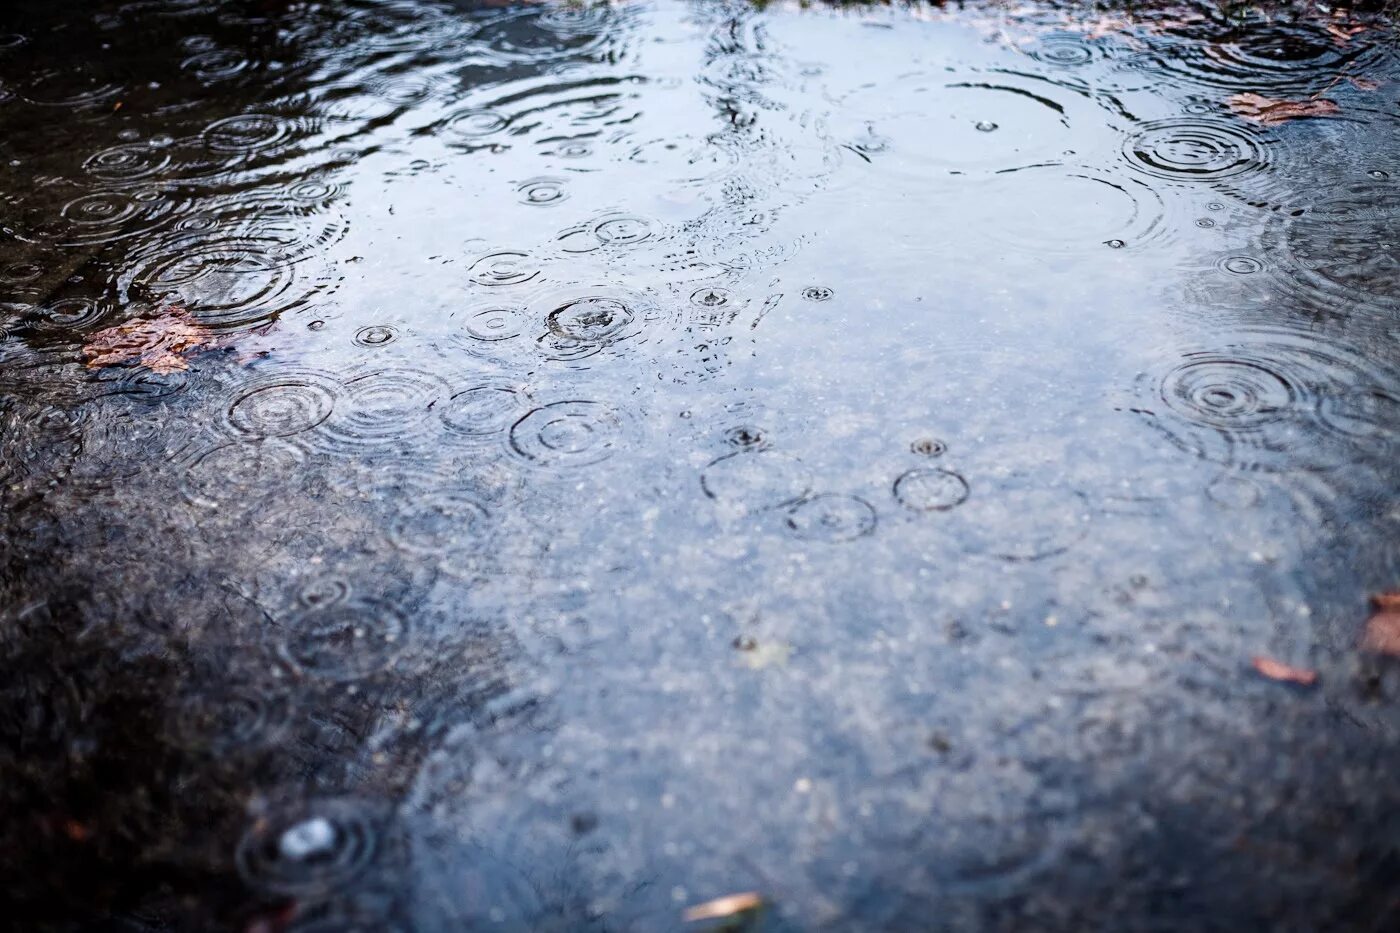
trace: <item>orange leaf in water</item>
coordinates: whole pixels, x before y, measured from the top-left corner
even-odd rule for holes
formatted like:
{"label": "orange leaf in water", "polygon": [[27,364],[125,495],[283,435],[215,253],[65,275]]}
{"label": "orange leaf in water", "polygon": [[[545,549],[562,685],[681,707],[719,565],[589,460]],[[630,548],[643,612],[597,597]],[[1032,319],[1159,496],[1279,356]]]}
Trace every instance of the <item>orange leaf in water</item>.
{"label": "orange leaf in water", "polygon": [[1376,611],[1368,621],[1360,643],[1363,650],[1400,657],[1400,593],[1390,592],[1373,596],[1372,603]]}
{"label": "orange leaf in water", "polygon": [[156,314],[139,317],[90,334],[85,340],[82,352],[88,369],[136,363],[160,374],[189,369],[184,355],[208,344],[215,336],[181,307],[170,307]]}
{"label": "orange leaf in water", "polygon": [[1335,44],[1340,47],[1346,47],[1355,36],[1367,31],[1369,27],[1365,25],[1342,22],[1335,22],[1327,25],[1326,30],[1331,36]]}
{"label": "orange leaf in water", "polygon": [[1269,98],[1255,93],[1240,93],[1229,98],[1228,104],[1232,112],[1244,119],[1265,126],[1272,126],[1300,118],[1323,117],[1335,115],[1341,111],[1336,103],[1326,98],[1302,100],[1285,100]]}
{"label": "orange leaf in water", "polygon": [[1382,612],[1400,612],[1400,592],[1387,592],[1373,595],[1372,600],[1373,606],[1378,610]]}
{"label": "orange leaf in water", "polygon": [[1382,84],[1377,80],[1365,77],[1349,76],[1348,81],[1356,88],[1363,91],[1376,91]]}
{"label": "orange leaf in water", "polygon": [[1316,672],[1309,669],[1294,667],[1264,656],[1255,656],[1252,660],[1252,666],[1263,676],[1276,681],[1298,684],[1304,686],[1310,686],[1316,683],[1318,676]]}
{"label": "orange leaf in water", "polygon": [[690,907],[684,913],[683,917],[686,922],[721,919],[756,910],[764,904],[762,898],[757,892],[747,892],[725,896]]}

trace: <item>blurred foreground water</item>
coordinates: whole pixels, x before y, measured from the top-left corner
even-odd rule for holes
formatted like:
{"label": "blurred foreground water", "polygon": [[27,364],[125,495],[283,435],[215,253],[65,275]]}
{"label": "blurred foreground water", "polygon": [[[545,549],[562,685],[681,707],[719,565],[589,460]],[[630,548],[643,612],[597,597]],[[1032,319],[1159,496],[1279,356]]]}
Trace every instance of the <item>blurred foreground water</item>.
{"label": "blurred foreground water", "polygon": [[[699,901],[754,890],[769,904],[754,930],[1390,930],[1400,924],[1400,665],[1357,650],[1371,594],[1400,586],[1400,67],[1391,30],[1318,10],[1298,19],[1184,6],[1153,10],[909,6],[848,9],[657,0],[600,4],[232,0],[8,1],[0,15],[0,771],[0,878],[16,930],[669,930]],[[1261,677],[1255,656],[1317,673],[1311,687]]]}

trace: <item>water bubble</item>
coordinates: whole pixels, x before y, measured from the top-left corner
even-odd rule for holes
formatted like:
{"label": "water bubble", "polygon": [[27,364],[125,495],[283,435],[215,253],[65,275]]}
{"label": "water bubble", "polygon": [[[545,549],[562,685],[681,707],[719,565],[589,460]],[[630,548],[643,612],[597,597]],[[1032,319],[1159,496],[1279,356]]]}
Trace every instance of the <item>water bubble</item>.
{"label": "water bubble", "polygon": [[567,303],[552,311],[547,318],[547,324],[551,332],[564,339],[593,344],[607,344],[625,337],[637,316],[629,306],[618,300],[604,297],[585,297]]}
{"label": "water bubble", "polygon": [[314,608],[341,602],[350,594],[349,583],[337,576],[329,575],[315,577],[305,582],[298,588],[296,598],[299,605],[305,608]]}
{"label": "water bubble", "polygon": [[364,678],[385,669],[394,662],[403,649],[408,625],[398,610],[385,603],[352,597],[344,601],[310,608],[283,624],[281,631],[285,656],[306,674],[331,681],[348,681]]}
{"label": "water bubble", "polygon": [[824,286],[808,286],[802,290],[802,297],[807,300],[815,302],[822,302],[830,300],[834,296],[834,292],[831,288]]}
{"label": "water bubble", "polygon": [[1355,456],[1347,445],[1329,441],[1328,425],[1320,418],[1320,401],[1360,385],[1386,384],[1374,362],[1289,332],[1269,330],[1231,347],[1228,352],[1196,351],[1185,353],[1157,383],[1150,424],[1183,450],[1212,461],[1250,469],[1273,470],[1328,470]]}
{"label": "water bubble", "polygon": [[1200,218],[1195,221],[1196,227],[1207,229],[1215,226],[1215,221],[1208,218]]}
{"label": "water bubble", "polygon": [[397,329],[390,325],[369,325],[358,330],[354,338],[356,344],[365,347],[375,347],[384,345],[391,342],[397,338]]}
{"label": "water bubble", "polygon": [[375,858],[378,833],[361,802],[347,799],[308,800],[259,817],[237,846],[236,861],[240,876],[254,889],[299,897],[325,894],[342,888],[366,870]]}
{"label": "water bubble", "polygon": [[521,251],[501,250],[480,257],[473,261],[468,271],[471,281],[484,286],[514,286],[533,280],[541,273],[529,254]]}
{"label": "water bubble", "polygon": [[306,295],[294,289],[297,277],[289,261],[272,249],[276,245],[244,238],[226,238],[216,233],[210,236],[156,241],[123,273],[121,281],[128,294],[158,295],[190,309],[202,325],[229,329],[245,327],[274,317],[305,300]]}
{"label": "water bubble", "polygon": [[812,475],[805,465],[793,457],[771,450],[756,450],[729,454],[710,463],[700,476],[703,492],[712,499],[754,510],[774,508],[792,503],[806,496],[812,488]]}
{"label": "water bubble", "polygon": [[763,446],[766,442],[766,433],[760,428],[748,425],[741,425],[728,429],[724,435],[725,442],[730,446],[742,449],[750,449]]}
{"label": "water bubble", "polygon": [[1262,271],[1264,265],[1260,260],[1249,256],[1232,256],[1223,258],[1216,264],[1219,269],[1229,274],[1238,276],[1249,275]]}
{"label": "water bubble", "polygon": [[483,24],[473,39],[473,43],[482,47],[490,59],[502,62],[527,62],[538,64],[565,58],[592,58],[601,54],[601,47],[616,36],[617,25],[610,22],[621,14],[608,4],[580,4],[507,13]]}
{"label": "water bubble", "polygon": [[946,511],[960,505],[968,499],[970,492],[966,480],[955,471],[939,469],[915,469],[898,476],[893,486],[894,497],[905,507],[914,511]]}
{"label": "water bubble", "polygon": [[1212,481],[1206,489],[1207,496],[1214,502],[1227,508],[1238,509],[1250,508],[1258,504],[1261,498],[1261,492],[1258,486],[1252,481],[1243,477],[1225,474]]}
{"label": "water bubble", "polygon": [[21,284],[31,282],[40,278],[44,273],[44,269],[40,264],[29,262],[19,262],[0,267],[0,281],[9,284]]}
{"label": "water bubble", "polygon": [[1163,380],[1161,396],[1168,406],[1193,422],[1229,429],[1253,427],[1283,417],[1292,409],[1300,394],[1297,387],[1283,375],[1260,362],[1211,353],[1189,354],[1187,361],[1174,368]]}
{"label": "water bubble", "polygon": [[91,298],[79,297],[57,299],[35,309],[36,322],[42,327],[60,329],[83,329],[88,328],[102,321],[111,309],[108,305]]}
{"label": "water bubble", "polygon": [[490,342],[506,340],[519,336],[525,330],[528,320],[524,309],[509,307],[494,307],[474,312],[469,316],[462,327],[473,339]]}
{"label": "water bubble", "polygon": [[1078,491],[1064,488],[1035,486],[1025,477],[1009,477],[986,488],[979,487],[979,496],[971,497],[954,513],[958,518],[956,529],[959,540],[970,550],[1004,560],[1017,562],[1041,560],[1066,552],[1088,534],[1091,513],[1087,499]]}
{"label": "water bubble", "polygon": [[603,403],[583,400],[567,400],[553,403],[533,410],[516,422],[510,430],[511,448],[518,454],[535,464],[550,467],[581,467],[597,464],[612,457],[627,440],[628,423],[619,410]]}
{"label": "water bubble", "polygon": [[1222,35],[1217,23],[1207,18],[1199,23],[1181,23],[1148,40],[1153,50],[1152,66],[1175,79],[1185,79],[1212,88],[1262,93],[1267,96],[1321,92],[1329,88],[1339,74],[1364,74],[1378,64],[1382,54],[1368,43],[1351,39],[1340,42],[1319,25],[1297,22],[1284,23],[1252,22]]}
{"label": "water bubble", "polygon": [[1138,179],[1053,166],[1037,166],[997,178],[996,197],[988,207],[986,232],[999,246],[1008,243],[1038,257],[1048,252],[1069,253],[1098,249],[1100,244],[1122,249],[1128,242],[1139,245],[1151,242],[1165,230],[1163,201],[1150,185]]}
{"label": "water bubble", "polygon": [[1000,127],[994,122],[986,120],[981,120],[974,123],[975,127],[978,131],[986,133],[995,131]]}
{"label": "water bubble", "polygon": [[284,437],[302,433],[318,426],[329,417],[335,406],[336,394],[329,380],[314,375],[288,374],[240,390],[227,409],[228,422],[235,431],[255,438]]}
{"label": "water bubble", "polygon": [[517,189],[524,203],[534,205],[550,205],[560,203],[568,197],[567,192],[561,179],[540,177],[523,182]]}
{"label": "water bubble", "polygon": [[947,451],[947,445],[940,439],[929,437],[915,439],[910,445],[911,452],[928,457],[939,457]]}
{"label": "water bubble", "polygon": [[799,502],[788,511],[785,522],[788,531],[800,539],[839,542],[850,541],[874,533],[877,521],[875,510],[870,504],[855,496],[836,494],[822,494]]}
{"label": "water bubble", "polygon": [[270,683],[241,682],[236,684],[219,684],[216,688],[198,687],[182,694],[172,706],[171,736],[183,747],[218,755],[255,746],[268,746],[280,740],[285,733],[289,720],[287,704]]}
{"label": "water bubble", "polygon": [[488,526],[490,516],[488,510],[469,492],[458,490],[430,490],[401,504],[390,526],[389,535],[394,544],[407,553],[418,556],[441,556],[465,546],[472,547],[480,545]]}
{"label": "water bubble", "polygon": [[357,446],[402,442],[424,430],[435,406],[448,394],[447,385],[441,378],[431,373],[408,369],[382,369],[356,376],[346,381],[343,395],[325,426],[327,432],[336,442]]}
{"label": "water bubble", "polygon": [[1084,65],[1089,63],[1102,55],[1102,46],[1083,36],[1070,33],[1054,33],[1040,38],[1029,54],[1042,63],[1058,67],[1072,68]]}
{"label": "water bubble", "polygon": [[503,131],[510,122],[505,116],[491,110],[467,110],[450,118],[446,128],[448,133],[469,141],[485,138]]}
{"label": "water bubble", "polygon": [[690,296],[691,303],[699,307],[712,308],[724,306],[731,301],[731,295],[726,289],[715,287],[706,287],[695,290]]}
{"label": "water bubble", "polygon": [[644,218],[628,215],[614,215],[596,222],[593,227],[593,233],[601,243],[608,245],[633,245],[650,239],[653,235],[653,224]]}
{"label": "water bubble", "polygon": [[1123,152],[1130,166],[1158,178],[1177,181],[1216,182],[1264,170],[1268,164],[1264,140],[1252,132],[1219,120],[1177,118],[1145,123],[1124,142]]}
{"label": "water bubble", "polygon": [[483,437],[502,433],[519,419],[522,409],[528,400],[523,394],[511,386],[495,384],[481,384],[454,393],[438,409],[443,424],[452,433],[470,437]]}
{"label": "water bubble", "polygon": [[129,194],[121,192],[96,192],[78,197],[64,205],[60,212],[63,217],[73,223],[83,225],[92,224],[117,225],[139,214],[141,210],[139,203]]}
{"label": "water bubble", "polygon": [[245,508],[256,508],[267,499],[287,489],[301,476],[307,453],[301,448],[276,439],[256,441],[224,444],[197,453],[190,460],[181,481],[181,490],[193,504],[209,508],[228,508],[236,505]]}
{"label": "water bubble", "polygon": [[1367,174],[1374,179],[1381,180],[1389,178],[1389,174],[1382,170],[1370,170]]}
{"label": "water bubble", "polygon": [[324,208],[341,195],[343,187],[333,182],[322,180],[310,179],[296,183],[289,188],[287,193],[294,200],[311,207]]}
{"label": "water bubble", "polygon": [[1279,219],[1272,233],[1275,242],[1280,239],[1290,261],[1279,266],[1299,286],[1328,301],[1343,300],[1381,303],[1387,307],[1400,306],[1400,277],[1395,274],[1400,267],[1400,239],[1393,220],[1400,212],[1400,193],[1386,186],[1361,183],[1331,189],[1299,216]]}
{"label": "water bubble", "polygon": [[1325,426],[1341,435],[1360,440],[1378,440],[1393,441],[1400,438],[1400,397],[1380,388],[1358,388],[1324,396],[1319,403],[1319,416]]}
{"label": "water bubble", "polygon": [[234,154],[245,154],[263,151],[285,143],[290,140],[297,130],[289,119],[274,115],[252,113],[226,118],[212,123],[204,130],[203,141],[211,151]]}
{"label": "water bubble", "polygon": [[181,63],[181,68],[194,74],[197,79],[204,82],[211,82],[229,79],[248,69],[251,64],[249,59],[234,50],[213,49],[190,56]]}

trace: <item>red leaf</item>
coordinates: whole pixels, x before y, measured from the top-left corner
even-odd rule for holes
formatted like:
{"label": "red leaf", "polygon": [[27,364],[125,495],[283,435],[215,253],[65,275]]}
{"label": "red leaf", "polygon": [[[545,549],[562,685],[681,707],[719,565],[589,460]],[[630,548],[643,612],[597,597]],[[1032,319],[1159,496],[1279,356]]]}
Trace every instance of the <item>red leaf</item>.
{"label": "red leaf", "polygon": [[1306,686],[1314,685],[1318,678],[1316,671],[1309,669],[1294,667],[1265,656],[1255,656],[1252,660],[1252,667],[1262,675],[1272,680]]}

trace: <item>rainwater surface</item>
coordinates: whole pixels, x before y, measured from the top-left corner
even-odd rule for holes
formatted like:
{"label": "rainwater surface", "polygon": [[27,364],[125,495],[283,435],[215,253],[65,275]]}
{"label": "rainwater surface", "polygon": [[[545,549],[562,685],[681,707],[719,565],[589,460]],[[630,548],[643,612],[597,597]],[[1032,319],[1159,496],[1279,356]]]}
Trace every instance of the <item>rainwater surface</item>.
{"label": "rainwater surface", "polygon": [[1363,645],[1370,596],[1400,586],[1400,64],[1385,23],[1324,12],[913,5],[840,7],[660,0],[590,3],[5,0],[0,22],[0,882],[16,930],[713,930],[686,912],[722,896],[756,891],[765,907],[732,920],[767,930],[1384,930],[1400,925],[1400,665]]}

